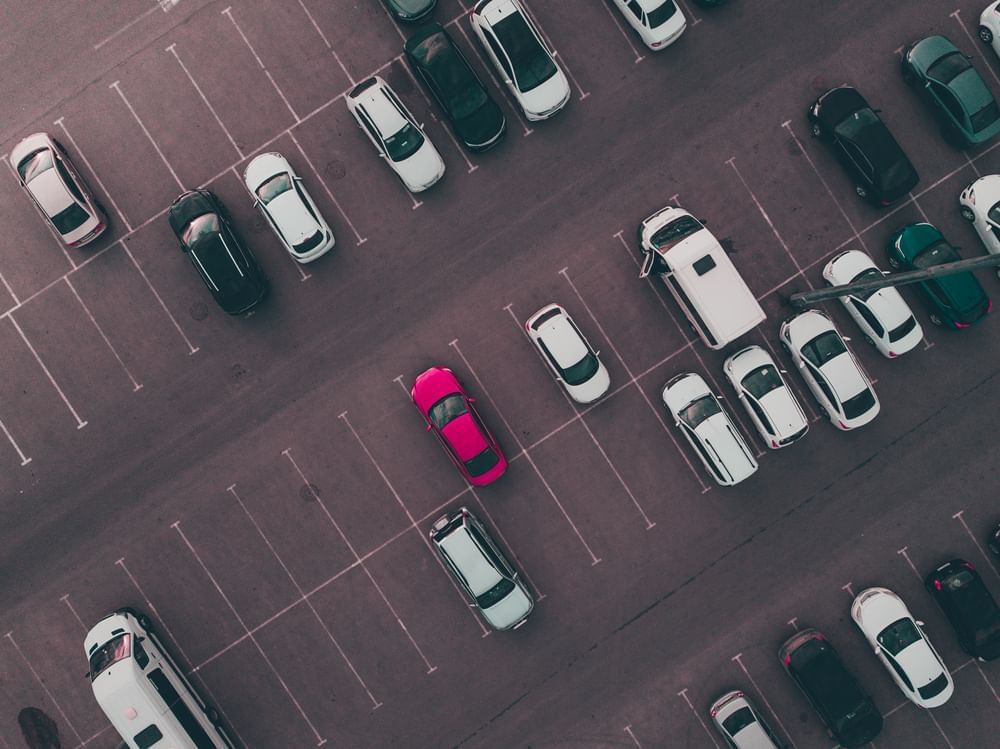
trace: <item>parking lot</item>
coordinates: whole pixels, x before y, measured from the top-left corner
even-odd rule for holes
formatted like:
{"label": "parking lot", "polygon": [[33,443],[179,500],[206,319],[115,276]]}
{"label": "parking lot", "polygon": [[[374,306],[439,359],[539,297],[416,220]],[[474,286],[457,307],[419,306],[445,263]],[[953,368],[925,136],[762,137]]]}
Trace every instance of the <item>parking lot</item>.
{"label": "parking lot", "polygon": [[[660,282],[638,280],[637,223],[674,202],[707,219],[769,316],[744,342],[762,345],[791,368],[776,339],[787,294],[821,286],[825,261],[845,248],[864,249],[884,267],[886,238],[903,224],[929,220],[971,258],[984,250],[958,210],[957,193],[978,176],[1000,172],[1000,144],[963,152],[945,144],[929,114],[898,76],[899,47],[930,32],[949,35],[1000,94],[1000,60],[974,37],[982,2],[837,3],[733,0],[711,11],[685,5],[692,23],[674,47],[650,54],[608,3],[529,2],[572,82],[572,100],[552,121],[528,124],[482,61],[467,21],[468,0],[439,0],[436,14],[493,92],[509,121],[505,142],[483,155],[462,151],[400,56],[405,35],[378,2],[93,1],[59,15],[55,39],[23,40],[56,12],[56,3],[22,4],[3,39],[28,56],[7,86],[0,152],[40,129],[61,140],[109,210],[113,227],[94,247],[63,251],[10,177],[0,180],[0,332],[5,364],[0,384],[0,636],[0,747],[29,746],[19,713],[38,707],[56,723],[62,747],[110,749],[119,743],[84,679],[83,633],[107,611],[126,605],[145,610],[243,747],[718,747],[707,706],[727,688],[747,691],[790,746],[828,749],[834,744],[777,660],[777,646],[798,627],[817,626],[830,637],[887,718],[877,747],[990,747],[1000,723],[1000,669],[964,655],[921,581],[936,564],[957,556],[977,564],[988,587],[1000,595],[1000,569],[982,544],[997,515],[995,429],[1000,358],[995,319],[961,332],[934,327],[912,288],[902,290],[924,327],[927,341],[900,361],[885,360],[866,344],[840,304],[824,304],[875,383],[883,411],[872,425],[844,435],[825,422],[796,371],[787,377],[810,419],[810,434],[788,450],[767,451],[721,375],[725,353],[709,351],[695,336]],[[849,81],[877,107],[922,176],[911,198],[880,212],[857,200],[844,170],[810,138],[804,111],[821,92]],[[202,186],[219,194],[272,281],[271,297],[248,318],[230,318],[215,306],[166,225],[165,209],[180,191]],[[464,504],[484,519],[523,571],[539,602],[526,626],[513,633],[489,632],[433,556],[426,533],[437,516]],[[847,615],[853,594],[870,585],[889,586],[908,602],[954,675],[957,693],[945,707],[926,712],[904,700]],[[459,372],[512,461],[507,476],[484,490],[467,487],[425,429],[408,396],[414,375],[437,363]],[[373,73],[385,77],[423,124],[448,165],[443,182],[412,197],[383,164],[350,117],[343,95]],[[714,485],[659,403],[663,382],[685,370],[705,375],[759,457],[759,474],[734,489]],[[338,239],[334,251],[314,264],[298,266],[277,243],[241,182],[247,160],[265,151],[281,151],[303,178]],[[525,338],[523,320],[551,300],[569,308],[611,372],[612,394],[592,406],[575,406],[560,391]],[[997,279],[981,271],[983,286],[995,296]]]}

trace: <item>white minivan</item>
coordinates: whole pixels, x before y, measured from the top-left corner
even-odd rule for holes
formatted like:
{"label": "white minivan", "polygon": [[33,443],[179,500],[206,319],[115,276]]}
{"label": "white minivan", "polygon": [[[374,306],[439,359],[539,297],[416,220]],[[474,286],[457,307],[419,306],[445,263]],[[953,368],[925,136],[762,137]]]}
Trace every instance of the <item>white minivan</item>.
{"label": "white minivan", "polygon": [[764,311],[719,242],[704,224],[687,211],[678,207],[668,206],[644,220],[638,228],[638,238],[644,257],[640,277],[645,278],[651,273],[658,274],[699,336],[711,349],[720,349],[751,330],[766,319]]}
{"label": "white minivan", "polygon": [[202,700],[156,636],[147,617],[131,609],[123,608],[112,613],[93,626],[85,637],[85,650],[90,666],[89,673],[95,698],[129,749],[233,749],[233,744],[220,723],[219,715]]}

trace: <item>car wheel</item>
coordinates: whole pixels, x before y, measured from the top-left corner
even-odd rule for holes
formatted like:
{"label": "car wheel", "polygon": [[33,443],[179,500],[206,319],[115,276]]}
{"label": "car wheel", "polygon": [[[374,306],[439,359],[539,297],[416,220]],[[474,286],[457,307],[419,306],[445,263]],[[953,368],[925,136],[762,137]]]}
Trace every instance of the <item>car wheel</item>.
{"label": "car wheel", "polygon": [[888,264],[894,269],[900,269],[900,263],[894,256],[890,255],[888,258]]}
{"label": "car wheel", "polygon": [[822,126],[819,122],[813,121],[811,124],[811,133],[814,137],[819,138],[824,138],[825,132]]}
{"label": "car wheel", "polygon": [[975,214],[973,210],[967,206],[963,205],[960,207],[960,211],[963,218],[970,222],[975,222]]}
{"label": "car wheel", "polygon": [[978,36],[984,43],[989,44],[993,43],[994,35],[990,29],[984,26],[980,26],[978,30]]}
{"label": "car wheel", "polygon": [[929,316],[931,323],[938,326],[942,326],[943,322],[942,318],[936,314],[932,313]]}
{"label": "car wheel", "polygon": [[867,198],[868,194],[867,189],[860,185],[856,185],[855,190],[858,196],[862,198]]}

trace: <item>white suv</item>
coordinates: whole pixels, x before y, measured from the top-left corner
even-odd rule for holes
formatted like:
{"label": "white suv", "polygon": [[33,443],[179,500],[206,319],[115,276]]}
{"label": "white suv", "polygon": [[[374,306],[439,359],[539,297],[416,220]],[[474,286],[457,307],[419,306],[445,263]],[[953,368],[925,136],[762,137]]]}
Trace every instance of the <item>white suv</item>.
{"label": "white suv", "polygon": [[563,108],[570,98],[569,83],[535,25],[518,0],[479,0],[471,13],[471,24],[487,55],[529,121],[538,121],[550,118]]}
{"label": "white suv", "polygon": [[378,75],[360,83],[351,90],[346,97],[347,106],[361,129],[368,137],[389,166],[411,192],[422,192],[437,183],[444,174],[445,165],[440,155],[413,116],[383,79]]}
{"label": "white suv", "polygon": [[610,377],[607,370],[598,358],[600,353],[594,350],[564,308],[554,303],[545,306],[530,317],[525,324],[527,334],[558,381],[562,383],[571,398],[579,404],[592,403],[604,395],[610,387]]}
{"label": "white suv", "polygon": [[702,377],[694,373],[686,373],[674,377],[664,385],[661,395],[662,401],[673,417],[677,425],[694,448],[713,477],[721,485],[734,485],[748,478],[757,471],[758,465],[746,443]]}
{"label": "white suv", "polygon": [[807,433],[808,422],[801,407],[785,381],[771,356],[759,346],[750,346],[735,353],[724,361],[724,371],[750,418],[767,445],[773,450],[792,444]]}

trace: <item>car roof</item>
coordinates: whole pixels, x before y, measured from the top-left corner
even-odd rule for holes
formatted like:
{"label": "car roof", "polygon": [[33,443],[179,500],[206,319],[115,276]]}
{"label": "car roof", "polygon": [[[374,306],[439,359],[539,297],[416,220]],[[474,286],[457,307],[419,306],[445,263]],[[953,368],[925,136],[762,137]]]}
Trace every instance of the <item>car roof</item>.
{"label": "car roof", "polygon": [[456,417],[450,421],[441,429],[441,433],[452,447],[458,458],[464,462],[473,458],[490,446],[478,422],[469,411]]}
{"label": "car roof", "polygon": [[70,193],[57,169],[53,167],[44,171],[39,174],[26,185],[41,206],[44,212],[49,216],[54,216],[69,206],[78,203]]}
{"label": "car roof", "polygon": [[470,534],[468,525],[463,523],[442,539],[437,540],[438,546],[444,551],[461,573],[474,595],[480,595],[494,586],[503,578],[491,563]]}
{"label": "car roof", "polygon": [[588,354],[589,350],[580,335],[571,323],[567,314],[564,312],[547,320],[537,329],[536,333],[549,351],[560,367],[566,368],[578,362]]}

